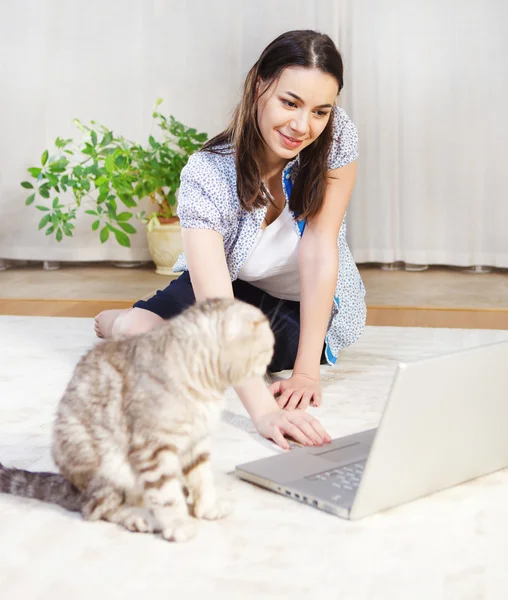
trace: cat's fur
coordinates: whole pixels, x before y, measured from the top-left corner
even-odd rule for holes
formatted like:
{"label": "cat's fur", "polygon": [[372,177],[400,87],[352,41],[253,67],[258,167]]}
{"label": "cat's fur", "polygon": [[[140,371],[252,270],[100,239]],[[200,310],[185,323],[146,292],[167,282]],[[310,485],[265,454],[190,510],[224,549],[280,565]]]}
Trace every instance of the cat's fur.
{"label": "cat's fur", "polygon": [[197,304],[148,333],[125,339],[98,344],[79,361],[58,407],[53,432],[52,456],[61,474],[27,472],[0,466],[0,492],[15,494],[55,503],[71,510],[80,510],[85,519],[102,519],[121,524],[129,530],[144,532],[160,531],[166,539],[181,541],[194,536],[195,526],[188,509],[196,518],[217,519],[227,515],[228,505],[217,498],[209,459],[211,430],[218,419],[225,389],[251,376],[264,374],[273,354],[274,337],[267,319],[260,310],[237,300],[215,299]]}

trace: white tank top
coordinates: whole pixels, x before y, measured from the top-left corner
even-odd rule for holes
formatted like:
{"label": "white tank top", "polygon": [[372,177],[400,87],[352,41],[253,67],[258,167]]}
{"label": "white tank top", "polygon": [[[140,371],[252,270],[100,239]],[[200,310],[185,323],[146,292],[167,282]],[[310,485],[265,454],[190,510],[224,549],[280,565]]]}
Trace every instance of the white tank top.
{"label": "white tank top", "polygon": [[265,228],[259,231],[253,248],[238,273],[238,279],[251,283],[274,297],[289,300],[300,301],[300,280],[297,257],[299,239],[292,216],[286,203],[285,207],[277,219]]}

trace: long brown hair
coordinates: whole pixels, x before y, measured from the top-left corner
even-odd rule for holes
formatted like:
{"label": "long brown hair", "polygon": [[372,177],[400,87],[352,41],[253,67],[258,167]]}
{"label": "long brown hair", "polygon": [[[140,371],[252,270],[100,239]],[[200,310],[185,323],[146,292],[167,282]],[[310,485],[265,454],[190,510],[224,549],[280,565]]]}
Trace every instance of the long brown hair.
{"label": "long brown hair", "polygon": [[[242,207],[248,211],[268,205],[269,201],[263,193],[263,186],[261,172],[261,159],[264,149],[264,143],[257,121],[257,107],[256,88],[259,80],[266,84],[265,91],[281,74],[285,68],[292,67],[316,68],[323,72],[332,76],[337,80],[339,93],[343,86],[343,63],[339,52],[331,39],[326,35],[310,30],[296,30],[284,33],[271,42],[265,49],[246,77],[242,98],[227,129],[210,140],[202,147],[203,151],[226,153],[234,151],[237,171],[237,190]],[[318,213],[323,203],[328,168],[327,163],[332,136],[333,118],[332,114],[324,130],[316,140],[300,152],[300,168],[294,184],[289,203],[290,208],[301,218],[309,218]]]}

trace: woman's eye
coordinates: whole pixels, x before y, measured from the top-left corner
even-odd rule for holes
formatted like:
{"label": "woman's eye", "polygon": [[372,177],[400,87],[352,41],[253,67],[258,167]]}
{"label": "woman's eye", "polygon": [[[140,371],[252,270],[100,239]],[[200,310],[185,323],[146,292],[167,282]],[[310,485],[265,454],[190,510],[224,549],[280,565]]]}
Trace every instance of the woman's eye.
{"label": "woman's eye", "polygon": [[316,111],[316,114],[320,117],[326,117],[328,114],[328,112],[324,111]]}
{"label": "woman's eye", "polygon": [[288,106],[292,108],[296,108],[297,104],[293,102],[288,100],[283,99],[283,102]]}

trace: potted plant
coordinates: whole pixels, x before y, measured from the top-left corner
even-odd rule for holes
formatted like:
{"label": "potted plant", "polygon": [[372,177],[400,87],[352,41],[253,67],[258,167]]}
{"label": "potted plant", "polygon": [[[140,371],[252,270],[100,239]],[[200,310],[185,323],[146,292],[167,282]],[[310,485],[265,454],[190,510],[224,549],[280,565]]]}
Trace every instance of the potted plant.
{"label": "potted plant", "polygon": [[[176,214],[177,198],[181,172],[191,154],[197,151],[207,139],[207,134],[185,126],[172,117],[167,118],[156,109],[163,101],[158,98],[152,115],[159,132],[157,138],[150,134],[146,145],[128,140],[93,120],[88,127],[75,118],[74,122],[83,135],[78,142],[57,137],[53,154],[46,150],[42,153],[40,166],[27,169],[34,182],[24,181],[20,185],[31,192],[24,204],[33,205],[43,214],[39,222],[39,230],[45,230],[45,235],[54,235],[59,243],[66,236],[72,237],[75,220],[81,211],[93,217],[91,229],[98,232],[101,243],[105,243],[112,234],[120,245],[130,247],[130,235],[137,233],[132,221],[139,220],[147,225],[148,246],[159,273],[168,275],[182,247],[179,221]],[[147,197],[156,209],[147,214],[141,205]]]}

